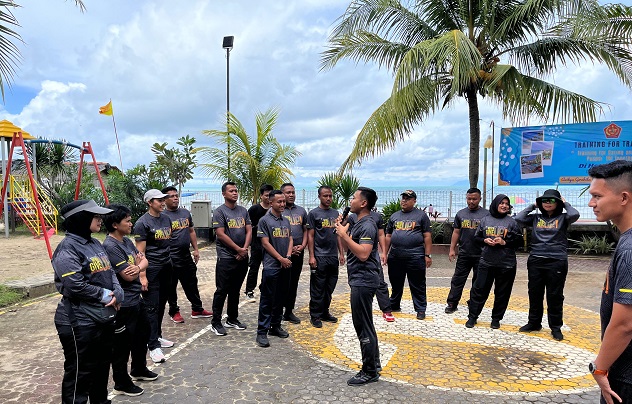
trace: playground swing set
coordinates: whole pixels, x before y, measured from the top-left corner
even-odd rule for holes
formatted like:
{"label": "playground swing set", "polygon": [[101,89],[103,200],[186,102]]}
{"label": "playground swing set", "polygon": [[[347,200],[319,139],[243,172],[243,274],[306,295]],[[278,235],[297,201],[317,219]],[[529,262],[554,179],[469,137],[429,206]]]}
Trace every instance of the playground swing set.
{"label": "playground swing set", "polygon": [[[7,164],[4,164],[4,156],[5,148],[2,146],[2,155],[4,174],[0,199],[0,215],[4,212],[6,238],[8,235],[8,216],[7,209],[9,205],[22,220],[36,238],[44,238],[50,259],[53,254],[50,242],[50,236],[57,233],[57,210],[50,199],[36,182],[33,172],[36,168],[37,156],[33,152],[33,171],[31,167],[26,148],[27,143],[33,144],[38,143],[61,144],[81,150],[74,200],[79,199],[79,194],[85,155],[89,154],[92,158],[96,173],[106,204],[109,202],[104,183],[100,174],[95,156],[90,142],[85,142],[80,146],[57,140],[36,139],[27,134],[24,136],[21,129],[12,125],[17,131],[13,132]],[[12,159],[15,148],[21,148],[27,175],[25,179],[19,179],[11,174]],[[11,124],[7,121],[1,121],[0,126],[5,123]]]}

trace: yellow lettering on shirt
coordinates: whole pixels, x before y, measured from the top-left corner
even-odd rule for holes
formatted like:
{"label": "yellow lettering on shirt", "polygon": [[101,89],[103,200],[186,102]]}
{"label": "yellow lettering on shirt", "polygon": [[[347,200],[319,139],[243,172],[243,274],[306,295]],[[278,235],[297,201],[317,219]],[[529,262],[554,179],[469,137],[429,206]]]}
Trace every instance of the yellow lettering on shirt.
{"label": "yellow lettering on shirt", "polygon": [[506,227],[500,226],[489,226],[485,228],[485,236],[490,237],[498,237],[505,238],[507,234],[508,231]]}
{"label": "yellow lettering on shirt", "polygon": [[394,224],[394,229],[398,231],[413,231],[416,226],[416,221],[413,221],[407,220],[405,221],[395,221]]}
{"label": "yellow lettering on shirt", "polygon": [[334,219],[327,218],[323,218],[325,219],[322,219],[322,228],[331,228],[335,227]]}
{"label": "yellow lettering on shirt", "polygon": [[111,269],[111,265],[109,260],[107,256],[94,256],[89,259],[90,261],[89,267],[92,273],[97,272],[105,271]]}
{"label": "yellow lettering on shirt", "polygon": [[480,219],[463,219],[461,223],[461,229],[477,229],[479,224],[480,224]]}
{"label": "yellow lettering on shirt", "polygon": [[559,220],[556,220],[551,222],[547,222],[540,218],[536,224],[536,228],[543,229],[554,229],[558,228]]}
{"label": "yellow lettering on shirt", "polygon": [[187,218],[181,218],[179,219],[173,220],[171,223],[171,227],[173,231],[184,229],[189,227],[189,219]]}
{"label": "yellow lettering on shirt", "polygon": [[155,232],[155,240],[165,240],[170,239],[171,235],[171,228],[169,227],[170,228],[156,229]]}
{"label": "yellow lettering on shirt", "polygon": [[283,216],[285,217],[289,220],[290,224],[290,225],[295,226],[302,225],[303,223],[303,219],[302,215],[286,215],[288,216]]}
{"label": "yellow lettering on shirt", "polygon": [[228,228],[235,229],[237,229],[244,228],[246,224],[245,222],[245,218],[242,217],[238,218],[229,219],[227,223]]}
{"label": "yellow lettering on shirt", "polygon": [[277,238],[289,238],[290,233],[290,229],[285,227],[278,227],[273,229],[272,233],[272,237]]}

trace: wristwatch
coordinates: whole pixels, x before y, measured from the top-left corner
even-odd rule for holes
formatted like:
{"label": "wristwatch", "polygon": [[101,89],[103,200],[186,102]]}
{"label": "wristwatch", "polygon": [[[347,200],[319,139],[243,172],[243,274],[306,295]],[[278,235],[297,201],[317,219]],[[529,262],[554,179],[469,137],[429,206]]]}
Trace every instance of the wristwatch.
{"label": "wristwatch", "polygon": [[431,254],[425,254],[426,257],[431,258],[432,258]]}
{"label": "wristwatch", "polygon": [[598,370],[596,365],[594,362],[590,362],[588,366],[590,372],[594,375],[602,375],[607,376],[608,372],[608,370],[603,370],[599,369]]}

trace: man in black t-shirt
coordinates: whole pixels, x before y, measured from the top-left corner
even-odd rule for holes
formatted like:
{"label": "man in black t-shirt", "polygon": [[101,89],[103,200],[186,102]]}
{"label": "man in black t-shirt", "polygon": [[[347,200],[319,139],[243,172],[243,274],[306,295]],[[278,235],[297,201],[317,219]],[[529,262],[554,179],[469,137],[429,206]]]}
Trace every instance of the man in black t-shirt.
{"label": "man in black t-shirt", "polygon": [[447,305],[445,309],[445,313],[450,314],[458,310],[458,305],[461,298],[464,287],[470,272],[473,271],[472,284],[476,281],[482,246],[475,238],[476,230],[482,218],[489,214],[488,210],[480,206],[481,196],[481,191],[477,188],[470,188],[466,193],[466,199],[467,207],[458,211],[454,218],[452,235],[449,253],[449,258],[450,262],[454,261],[458,253],[455,271],[452,277],[450,290],[447,299]]}
{"label": "man in black t-shirt", "polygon": [[347,260],[348,282],[351,289],[350,300],[352,319],[360,344],[362,359],[362,370],[346,382],[352,387],[378,381],[380,368],[378,364],[379,353],[377,333],[374,327],[372,302],[380,282],[378,254],[378,229],[374,220],[370,218],[369,213],[377,201],[377,196],[374,190],[360,186],[350,202],[351,212],[357,214],[357,221],[354,225],[350,235],[348,234],[349,224],[343,226],[339,217],[335,225],[336,231],[341,241],[347,248]]}
{"label": "man in black t-shirt", "polygon": [[269,184],[263,184],[260,188],[260,203],[252,205],[248,210],[248,212],[252,226],[252,231],[251,254],[249,264],[249,268],[246,283],[245,294],[249,302],[255,302],[254,290],[257,285],[259,271],[263,258],[263,248],[259,239],[256,235],[257,233],[259,220],[266,214],[270,207],[269,198],[269,194],[274,188]]}
{"label": "man in black t-shirt", "polygon": [[597,220],[602,222],[611,220],[622,233],[612,258],[602,293],[600,316],[601,320],[602,343],[596,359],[590,363],[589,368],[600,388],[602,394],[601,403],[613,403],[613,398],[620,400],[615,402],[632,403],[632,161],[617,160],[610,163],[593,167],[588,172],[592,179],[589,191],[592,197],[589,204],[596,216]]}

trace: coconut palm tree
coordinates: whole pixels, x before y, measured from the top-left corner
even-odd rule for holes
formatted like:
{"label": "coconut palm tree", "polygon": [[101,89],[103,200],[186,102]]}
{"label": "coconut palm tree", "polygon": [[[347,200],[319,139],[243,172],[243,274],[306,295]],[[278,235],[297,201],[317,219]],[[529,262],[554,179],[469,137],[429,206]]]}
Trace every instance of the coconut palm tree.
{"label": "coconut palm tree", "polygon": [[[255,204],[258,199],[260,186],[265,183],[270,184],[277,189],[285,182],[289,182],[294,174],[290,169],[301,154],[294,146],[280,144],[273,134],[273,130],[277,122],[279,111],[275,107],[263,112],[258,112],[255,117],[256,123],[256,137],[251,137],[237,118],[229,113],[227,130],[205,130],[201,132],[212,138],[224,147],[217,148],[203,147],[196,149],[203,163],[200,165],[202,172],[216,179],[229,179],[234,182],[243,198]],[[230,165],[227,164],[230,157]],[[227,150],[231,151],[229,156]]]}
{"label": "coconut palm tree", "polygon": [[342,175],[338,172],[325,173],[317,182],[317,187],[326,186],[331,188],[333,193],[333,199],[331,207],[335,209],[340,209],[348,205],[351,198],[360,185],[359,179],[351,174],[346,174]]}
{"label": "coconut palm tree", "polygon": [[479,99],[487,99],[501,108],[503,117],[515,124],[532,117],[548,122],[580,122],[596,120],[602,111],[603,104],[545,81],[558,67],[585,62],[602,63],[628,87],[632,84],[632,8],[617,4],[600,6],[596,0],[354,0],[338,20],[329,39],[329,46],[322,54],[321,69],[330,69],[343,59],[350,59],[356,62],[374,62],[394,73],[394,84],[390,97],[370,116],[357,137],[353,150],[340,170],[348,170],[366,158],[380,154],[406,138],[415,126],[440,109],[452,106],[458,98],[465,98],[468,106],[470,131],[469,180],[471,187],[477,186],[479,169]]}
{"label": "coconut palm tree", "polygon": [[[10,85],[17,66],[22,57],[18,47],[13,41],[15,40],[22,42],[21,36],[14,28],[21,26],[16,18],[12,13],[11,10],[22,6],[14,1],[4,1],[0,0],[0,92],[4,101],[4,92],[5,84]],[[85,4],[80,0],[75,0],[75,2],[82,12],[85,11]]]}

